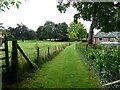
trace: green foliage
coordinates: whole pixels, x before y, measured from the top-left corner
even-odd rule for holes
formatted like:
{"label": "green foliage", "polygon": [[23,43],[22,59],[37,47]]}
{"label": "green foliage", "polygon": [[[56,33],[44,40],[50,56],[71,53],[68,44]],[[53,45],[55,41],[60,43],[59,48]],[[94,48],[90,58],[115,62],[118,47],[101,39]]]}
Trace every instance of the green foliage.
{"label": "green foliage", "polygon": [[45,35],[45,34],[43,30],[43,26],[41,26],[37,29],[36,33],[39,40],[43,40]]}
{"label": "green foliage", "polygon": [[17,8],[19,8],[19,5],[22,3],[20,1],[16,0],[1,0],[0,3],[0,12],[3,11],[7,10],[5,9],[10,9],[10,7],[16,5]]}
{"label": "green foliage", "polygon": [[119,15],[120,9],[120,4],[119,2],[113,3],[115,2],[78,2],[78,1],[71,3],[71,0],[69,0],[66,4],[64,3],[63,2],[63,0],[62,1],[61,3],[60,1],[58,6],[57,4],[58,11],[59,10],[61,12],[65,12],[68,7],[70,7],[71,4],[72,6],[72,7],[76,8],[78,12],[78,14],[77,12],[74,16],[74,22],[77,23],[78,19],[82,18],[83,20],[90,21],[92,22],[90,27],[88,41],[89,44],[92,44],[93,32],[94,29],[100,29],[102,31],[106,32],[115,31],[119,31],[120,21],[120,13]]}
{"label": "green foliage", "polygon": [[61,40],[65,40],[63,41],[67,40],[67,35],[66,37],[67,29],[68,25],[67,24],[63,22],[64,23],[55,24],[54,22],[50,21],[45,21],[47,22],[43,25],[45,26],[41,26],[37,29],[36,34],[37,32],[37,36],[40,40],[47,39],[54,39],[57,40],[55,39]]}
{"label": "green foliage", "polygon": [[103,30],[101,31],[106,31],[106,32],[119,30],[119,28],[117,28],[119,23],[119,17],[120,17],[119,13],[119,9],[120,3],[119,2],[115,2],[118,4],[116,4],[113,2],[75,2],[70,4],[70,2],[66,3],[67,4],[63,3],[59,3],[59,5],[57,5],[58,10],[61,12],[63,11],[64,12],[66,11],[66,7],[67,8],[71,5],[75,8],[77,9],[78,13],[74,15],[74,21],[77,22],[77,18],[78,19],[82,18],[87,21],[92,21],[94,18],[94,28],[99,29]]}
{"label": "green foliage", "polygon": [[57,29],[55,35],[56,33],[57,37],[64,41],[67,40],[68,40],[68,38],[66,34],[67,34],[67,30],[68,26],[64,21],[63,23],[55,24],[57,25],[56,28]]}
{"label": "green foliage", "polygon": [[[117,53],[118,53],[117,49],[109,49],[105,50],[94,51],[95,53],[95,55],[94,55],[96,59],[95,65],[96,63],[96,67],[99,71],[101,69],[100,73],[102,73],[102,77],[103,75],[105,79],[106,78],[110,83],[112,79],[112,81],[114,81],[118,79],[119,79],[119,69],[120,69],[119,65],[119,61]],[[91,58],[87,58],[90,59],[91,61]],[[113,76],[110,78],[108,77]]]}
{"label": "green foliage", "polygon": [[68,34],[67,32],[68,39],[69,38],[72,40],[80,40],[84,38],[86,38],[87,33],[85,28],[84,25],[79,22],[76,24],[73,22],[71,23],[70,24],[70,25],[67,30]]}
{"label": "green foliage", "polygon": [[2,32],[2,35],[6,35],[6,33],[5,28],[1,25],[4,23],[0,23],[0,32]]}
{"label": "green foliage", "polygon": [[7,27],[9,28],[5,31],[8,33],[8,38],[9,40],[13,39],[13,37],[14,35],[14,39],[18,40],[22,39],[23,41],[24,39],[29,40],[36,39],[36,33],[35,32],[24,25],[22,24],[17,24],[17,27],[13,28],[14,27]]}
{"label": "green foliage", "polygon": [[[120,60],[118,52],[119,54],[119,47],[115,47],[111,46],[112,47],[97,46],[96,49],[90,48],[92,47],[87,47],[86,49],[86,47],[79,44],[78,43],[77,48],[79,48],[79,51],[80,49],[82,53],[85,54],[86,59],[87,57],[87,61],[89,64],[91,68],[92,66],[101,78],[101,80],[106,80],[101,82],[105,83],[106,81],[109,82],[115,81],[120,79],[120,66],[119,62]],[[115,86],[117,87],[117,83]]]}
{"label": "green foliage", "polygon": [[45,39],[52,39],[53,37],[53,33],[52,33],[54,25],[54,23],[50,21],[46,21],[46,23],[44,25],[43,30],[45,34],[44,38],[45,36]]}

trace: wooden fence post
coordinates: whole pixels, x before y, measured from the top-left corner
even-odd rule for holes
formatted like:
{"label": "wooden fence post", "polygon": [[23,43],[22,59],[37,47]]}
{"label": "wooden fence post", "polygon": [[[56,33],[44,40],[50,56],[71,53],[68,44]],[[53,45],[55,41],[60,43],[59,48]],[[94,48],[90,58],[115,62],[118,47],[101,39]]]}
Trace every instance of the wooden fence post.
{"label": "wooden fence post", "polygon": [[4,42],[5,50],[5,55],[6,59],[5,57],[6,61],[5,59],[6,67],[6,72],[8,75],[10,70],[9,67],[9,60],[8,47],[8,43],[6,35],[5,37],[5,44]]}
{"label": "wooden fence post", "polygon": [[12,79],[13,81],[17,81],[17,77],[18,65],[18,58],[17,45],[17,41],[12,41],[12,63],[11,61],[12,64],[11,69]]}
{"label": "wooden fence post", "polygon": [[17,47],[18,49],[21,53],[25,59],[30,65],[32,68],[36,69],[36,67],[34,67],[34,66],[29,59],[25,54],[19,45],[17,43]]}

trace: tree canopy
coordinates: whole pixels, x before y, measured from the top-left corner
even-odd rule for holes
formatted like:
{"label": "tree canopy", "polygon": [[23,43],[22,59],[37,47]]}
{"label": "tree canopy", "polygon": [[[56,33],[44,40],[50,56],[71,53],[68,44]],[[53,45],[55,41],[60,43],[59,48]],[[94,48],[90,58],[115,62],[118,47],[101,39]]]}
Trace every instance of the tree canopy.
{"label": "tree canopy", "polygon": [[69,2],[65,4],[66,3],[61,2],[60,1],[58,6],[57,4],[57,7],[60,12],[65,12],[70,5],[74,6],[73,7],[77,9],[78,13],[77,12],[74,16],[74,22],[78,23],[77,22],[77,20],[81,18],[84,20],[89,21],[91,21],[92,22],[90,27],[88,40],[89,42],[87,43],[92,43],[93,31],[95,29],[101,29],[99,30],[107,32],[112,31],[119,31],[120,27],[120,13],[119,15],[120,9],[120,4],[119,2],[113,3],[115,2],[75,2],[71,3],[70,1],[72,0],[69,0]]}
{"label": "tree canopy", "polygon": [[73,22],[71,23],[70,24],[67,30],[68,33],[67,34],[68,38],[72,40],[83,40],[81,39],[86,38],[87,34],[87,32],[84,26],[81,22],[78,22],[77,24]]}
{"label": "tree canopy", "polygon": [[13,28],[14,27],[8,27],[8,29],[6,29],[6,31],[8,34],[8,39],[13,39],[13,38],[17,40],[23,39],[24,41],[24,39],[27,40],[36,39],[36,33],[35,32],[24,25],[22,24],[17,24],[17,27]]}
{"label": "tree canopy", "polygon": [[65,41],[69,39],[68,38],[66,34],[67,34],[67,30],[68,26],[64,21],[63,23],[55,24],[57,25],[56,28],[56,34],[57,38],[64,41],[65,39]]}
{"label": "tree canopy", "polygon": [[67,32],[67,28],[68,26],[65,22],[57,24],[53,23],[55,22],[50,21],[46,21],[44,25],[45,26],[39,26],[36,32],[37,33],[37,37],[41,40],[46,39],[54,39],[58,40],[56,39],[61,40],[67,40],[67,35],[66,37]]}

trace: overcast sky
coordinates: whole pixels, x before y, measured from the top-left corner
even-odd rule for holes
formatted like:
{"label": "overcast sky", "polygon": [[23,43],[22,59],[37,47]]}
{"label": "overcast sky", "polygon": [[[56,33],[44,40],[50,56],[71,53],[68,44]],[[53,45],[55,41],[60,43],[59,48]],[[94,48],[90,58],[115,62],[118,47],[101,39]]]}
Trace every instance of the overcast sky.
{"label": "overcast sky", "polygon": [[[21,3],[19,10],[18,8],[17,10],[15,6],[11,8],[9,9],[11,10],[6,10],[6,11],[1,13],[0,16],[0,22],[4,23],[5,28],[6,26],[10,26],[15,27],[17,23],[18,24],[22,23],[27,26],[27,27],[36,31],[39,26],[44,25],[45,22],[48,21],[53,21],[55,23],[59,23],[66,22],[68,24],[73,21],[73,17],[76,12],[77,12],[73,7],[69,8],[68,8],[66,13],[60,13],[56,7],[57,5],[57,0],[26,0],[26,3],[25,0],[19,0],[22,1],[22,5]],[[89,29],[90,25],[90,22],[85,22],[87,21],[79,20],[85,25],[86,29]]]}

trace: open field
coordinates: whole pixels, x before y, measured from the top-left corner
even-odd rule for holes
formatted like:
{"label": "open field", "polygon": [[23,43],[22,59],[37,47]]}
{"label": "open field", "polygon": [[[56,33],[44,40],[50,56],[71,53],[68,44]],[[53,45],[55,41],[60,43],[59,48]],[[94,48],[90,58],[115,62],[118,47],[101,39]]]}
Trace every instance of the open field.
{"label": "open field", "polygon": [[98,79],[97,79],[89,69],[89,68],[85,63],[83,60],[76,51],[75,48],[75,44],[68,47],[64,50],[58,55],[50,61],[44,64],[42,68],[40,68],[34,73],[30,74],[33,76],[30,78],[28,78],[23,81],[13,85],[13,88],[100,88],[101,86]]}
{"label": "open field", "polygon": [[[39,47],[40,55],[39,53],[40,59],[41,60],[43,60],[47,59],[48,51],[48,46],[49,48],[50,54],[52,54],[56,51],[60,52],[59,51],[63,48],[61,46],[66,43],[69,43],[67,42],[57,42],[43,41],[28,40],[23,41],[25,42],[19,41],[18,42],[19,46],[21,47],[24,52],[33,64],[35,64],[35,63],[37,59],[37,47]],[[27,68],[24,66],[28,65],[28,62],[27,62],[19,51],[18,49],[18,57],[19,67],[23,68]],[[9,52],[9,60],[11,63],[11,59],[12,53],[11,55],[12,51],[12,42],[10,41],[8,42]],[[5,60],[1,61],[0,62],[0,67],[2,63],[3,65],[5,64]],[[0,55],[3,56],[5,56],[3,51],[2,53],[1,51]],[[1,48],[4,48],[4,46],[3,44]],[[43,62],[45,61],[41,61]]]}
{"label": "open field", "polygon": [[[31,40],[27,40],[23,42],[22,41],[18,41],[18,43],[25,53],[27,55],[29,55],[32,60],[32,57],[36,56],[33,54],[36,53],[36,48],[39,47],[40,47],[40,52],[45,52],[44,53],[45,55],[47,52],[48,47],[58,46],[64,44],[68,42],[57,42],[43,41],[39,41]],[[8,42],[9,48],[9,54],[11,53],[12,49],[12,45],[11,41]],[[4,53],[1,53],[0,51],[0,55],[3,56],[4,56]],[[4,48],[3,44],[2,47]],[[9,56],[10,56],[11,55],[9,55]],[[42,54],[42,53],[41,53],[41,54]]]}
{"label": "open field", "polygon": [[66,43],[68,42],[56,42],[42,41],[27,41],[23,42],[19,41],[18,43],[24,51],[26,54],[27,56],[28,54],[29,58],[33,60],[34,57],[36,56],[37,50],[36,48],[39,47],[40,49],[40,55],[42,56],[46,56],[48,52],[47,51],[48,47],[51,47],[53,51],[54,49],[52,47],[61,45]]}

